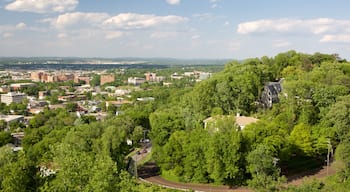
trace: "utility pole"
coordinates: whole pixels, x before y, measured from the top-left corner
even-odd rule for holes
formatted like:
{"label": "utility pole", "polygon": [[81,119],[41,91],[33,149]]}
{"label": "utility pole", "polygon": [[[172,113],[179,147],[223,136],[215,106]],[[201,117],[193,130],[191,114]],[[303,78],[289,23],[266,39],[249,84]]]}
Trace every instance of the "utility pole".
{"label": "utility pole", "polygon": [[135,175],[136,180],[138,177],[137,164],[137,160],[138,154],[136,154],[134,162],[134,166],[135,166],[134,168],[135,170],[134,169]]}

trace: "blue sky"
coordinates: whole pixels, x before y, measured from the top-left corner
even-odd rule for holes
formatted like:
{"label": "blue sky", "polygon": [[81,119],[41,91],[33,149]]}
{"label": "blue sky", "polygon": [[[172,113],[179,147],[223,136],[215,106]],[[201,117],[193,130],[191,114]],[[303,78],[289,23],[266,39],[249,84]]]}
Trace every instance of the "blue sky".
{"label": "blue sky", "polygon": [[243,59],[252,57],[273,56],[277,53],[293,49],[300,52],[311,53],[317,52],[328,53],[339,53],[341,57],[350,59],[350,14],[347,10],[350,6],[350,1],[343,0],[201,0],[0,0],[0,56],[24,56],[101,57],[115,58],[120,57],[161,57],[184,58],[216,58]]}

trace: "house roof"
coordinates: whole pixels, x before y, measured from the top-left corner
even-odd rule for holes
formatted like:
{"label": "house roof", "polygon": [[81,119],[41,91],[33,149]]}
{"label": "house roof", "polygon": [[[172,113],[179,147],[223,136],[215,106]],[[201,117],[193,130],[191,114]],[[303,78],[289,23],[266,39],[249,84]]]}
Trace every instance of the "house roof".
{"label": "house roof", "polygon": [[[235,116],[235,118],[236,124],[242,128],[252,123],[254,123],[258,121],[259,119],[253,117],[243,116]],[[225,116],[222,115],[217,116],[211,117],[210,117],[202,121],[206,124],[207,123],[216,121],[216,120],[221,118]]]}
{"label": "house roof", "polygon": [[240,127],[244,127],[249,124],[254,123],[258,121],[259,120],[253,117],[241,116],[236,116],[236,125],[237,123]]}

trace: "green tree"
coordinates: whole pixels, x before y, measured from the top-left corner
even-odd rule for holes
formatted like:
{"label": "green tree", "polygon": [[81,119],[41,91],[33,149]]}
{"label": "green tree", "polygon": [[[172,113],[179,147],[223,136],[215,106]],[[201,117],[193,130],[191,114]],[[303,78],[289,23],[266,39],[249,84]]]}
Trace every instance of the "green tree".
{"label": "green tree", "polygon": [[75,112],[78,108],[78,104],[74,102],[68,102],[66,105],[66,107],[67,111],[71,112]]}
{"label": "green tree", "polygon": [[299,149],[301,151],[302,155],[311,156],[313,156],[315,152],[315,149],[313,145],[314,143],[313,137],[312,136],[311,127],[305,124],[301,123],[297,125],[296,125],[290,135],[290,137],[289,139],[292,144],[296,147],[297,147],[297,153]]}
{"label": "green tree", "polygon": [[91,81],[90,80],[90,85],[94,87],[95,86],[99,86],[100,84],[100,75],[95,74],[94,76],[93,74]]}
{"label": "green tree", "polygon": [[214,125],[217,131],[213,132],[208,144],[209,144],[206,155],[207,166],[209,175],[212,180],[217,183],[223,183],[231,185],[237,184],[241,184],[243,181],[243,153],[242,146],[243,140],[241,132],[235,122],[234,116],[230,116],[226,117],[225,116],[217,119]]}
{"label": "green tree", "polygon": [[329,111],[323,120],[326,125],[337,134],[337,138],[334,138],[341,141],[344,140],[349,132],[350,118],[350,96],[343,96],[345,97],[340,97],[337,102],[330,106],[330,110]]}
{"label": "green tree", "polygon": [[12,137],[10,132],[8,132],[0,131],[0,147],[2,147],[2,146],[7,144],[11,142],[12,141]]}
{"label": "green tree", "polygon": [[277,159],[275,158],[267,147],[263,145],[259,145],[256,149],[250,152],[247,157],[247,169],[252,176],[252,179],[248,181],[249,186],[259,191],[277,191],[280,183],[284,181],[284,177],[280,177],[280,170],[277,165]]}

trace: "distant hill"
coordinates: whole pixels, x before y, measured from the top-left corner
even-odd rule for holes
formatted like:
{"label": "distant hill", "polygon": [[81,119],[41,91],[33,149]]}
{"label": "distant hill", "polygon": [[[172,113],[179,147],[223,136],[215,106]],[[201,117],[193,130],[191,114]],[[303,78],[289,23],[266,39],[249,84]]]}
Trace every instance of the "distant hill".
{"label": "distant hill", "polygon": [[186,59],[164,58],[89,58],[67,57],[2,57],[0,60],[0,64],[92,64],[96,65],[103,64],[112,64],[116,65],[121,64],[119,65],[139,64],[162,65],[223,65],[229,61],[229,59]]}

